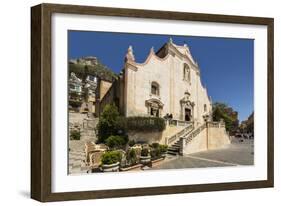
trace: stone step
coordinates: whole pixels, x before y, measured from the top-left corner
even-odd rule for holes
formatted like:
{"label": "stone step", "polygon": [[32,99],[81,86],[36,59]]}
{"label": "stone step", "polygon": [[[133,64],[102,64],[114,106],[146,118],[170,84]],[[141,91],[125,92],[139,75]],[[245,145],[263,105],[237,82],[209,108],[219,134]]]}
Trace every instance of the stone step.
{"label": "stone step", "polygon": [[168,150],[167,153],[170,155],[176,156],[180,153],[172,151]]}
{"label": "stone step", "polygon": [[78,159],[76,158],[82,159],[86,157],[86,155],[84,154],[80,155],[79,153],[79,155],[75,154],[69,154],[69,159],[74,158]]}
{"label": "stone step", "polygon": [[170,146],[174,145],[178,145],[179,147],[180,143],[173,143],[171,144],[170,145]]}
{"label": "stone step", "polygon": [[79,165],[69,165],[70,168],[73,169],[81,168],[81,164],[77,164]]}
{"label": "stone step", "polygon": [[174,145],[171,145],[171,147],[180,148],[180,145],[176,144],[172,144]]}
{"label": "stone step", "polygon": [[69,159],[85,159],[86,155],[69,155]]}
{"label": "stone step", "polygon": [[87,154],[83,151],[71,151],[70,149],[69,154],[70,155],[84,155]]}
{"label": "stone step", "polygon": [[69,167],[69,170],[70,174],[81,173],[87,173],[91,168],[88,166],[81,166],[77,167]]}
{"label": "stone step", "polygon": [[178,152],[179,150],[179,148],[175,147],[171,146],[173,147],[169,147],[168,150],[169,151],[173,151]]}

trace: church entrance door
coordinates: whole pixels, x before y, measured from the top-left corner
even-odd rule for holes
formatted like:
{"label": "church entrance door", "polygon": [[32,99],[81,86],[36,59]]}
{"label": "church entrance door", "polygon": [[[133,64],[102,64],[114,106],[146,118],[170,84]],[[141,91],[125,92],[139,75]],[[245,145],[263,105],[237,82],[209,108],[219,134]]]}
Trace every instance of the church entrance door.
{"label": "church entrance door", "polygon": [[150,115],[152,116],[159,117],[159,109],[155,108],[151,108]]}
{"label": "church entrance door", "polygon": [[191,109],[187,108],[185,108],[185,121],[191,121]]}

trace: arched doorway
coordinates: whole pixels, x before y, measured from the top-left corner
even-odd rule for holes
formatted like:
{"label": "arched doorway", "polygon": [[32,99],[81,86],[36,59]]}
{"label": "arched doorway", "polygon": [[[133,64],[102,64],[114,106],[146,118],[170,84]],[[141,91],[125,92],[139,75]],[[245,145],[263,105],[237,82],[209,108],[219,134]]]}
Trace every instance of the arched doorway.
{"label": "arched doorway", "polygon": [[194,106],[195,104],[189,100],[190,93],[187,91],[186,90],[184,97],[180,100],[181,110],[180,112],[181,116],[181,120],[188,121],[193,121],[194,119]]}
{"label": "arched doorway", "polygon": [[189,108],[185,108],[184,113],[184,120],[187,121],[191,121],[192,116],[191,113],[191,109]]}

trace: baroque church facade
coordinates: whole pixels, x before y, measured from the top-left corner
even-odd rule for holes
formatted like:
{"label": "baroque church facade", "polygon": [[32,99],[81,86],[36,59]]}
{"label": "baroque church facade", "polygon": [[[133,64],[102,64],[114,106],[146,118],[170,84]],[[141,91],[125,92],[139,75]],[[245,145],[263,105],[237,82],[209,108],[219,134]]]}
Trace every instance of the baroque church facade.
{"label": "baroque church facade", "polygon": [[156,53],[152,47],[144,63],[137,63],[134,56],[133,49],[130,45],[126,54],[124,67],[118,78],[104,96],[98,103],[99,112],[102,112],[103,108],[106,104],[114,102],[119,109],[119,112],[125,116],[154,116],[163,117],[168,114],[175,119],[185,121],[192,121],[196,123],[202,123],[206,120],[210,120],[212,111],[212,103],[210,98],[207,93],[207,89],[203,87],[201,80],[199,66],[194,60],[188,47],[186,44],[181,46],[173,43],[172,39],[166,42]]}

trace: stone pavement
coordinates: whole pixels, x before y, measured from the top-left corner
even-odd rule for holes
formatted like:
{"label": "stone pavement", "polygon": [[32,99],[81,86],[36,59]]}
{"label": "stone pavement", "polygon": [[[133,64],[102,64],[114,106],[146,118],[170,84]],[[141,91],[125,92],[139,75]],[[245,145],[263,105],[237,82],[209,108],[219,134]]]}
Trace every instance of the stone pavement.
{"label": "stone pavement", "polygon": [[245,165],[254,165],[254,145],[253,140],[243,140],[243,142],[239,142],[238,140],[233,140],[231,144],[226,147],[222,149],[212,150],[196,153],[188,155],[173,157],[169,157],[164,161],[160,164],[154,166],[150,169],[158,170],[159,169],[169,169],[192,168],[216,167],[232,166]]}

